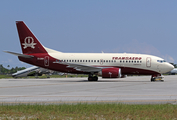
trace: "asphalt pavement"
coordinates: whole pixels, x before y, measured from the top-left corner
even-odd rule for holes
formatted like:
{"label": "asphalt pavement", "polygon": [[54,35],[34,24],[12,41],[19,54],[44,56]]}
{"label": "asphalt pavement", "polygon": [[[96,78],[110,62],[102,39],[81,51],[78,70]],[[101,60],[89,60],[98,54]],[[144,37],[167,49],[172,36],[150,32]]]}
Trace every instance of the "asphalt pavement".
{"label": "asphalt pavement", "polygon": [[177,104],[177,75],[170,75],[168,76],[164,76],[164,82],[159,81],[155,82],[150,82],[150,76],[133,76],[125,78],[113,79],[105,79],[99,78],[99,80],[95,82],[91,82],[87,81],[87,78],[60,78],[38,79],[0,79],[0,103],[7,104],[17,104],[21,103],[30,104],[36,103],[41,104],[51,104],[74,103],[115,103],[138,104],[167,104],[165,103],[173,104]]}

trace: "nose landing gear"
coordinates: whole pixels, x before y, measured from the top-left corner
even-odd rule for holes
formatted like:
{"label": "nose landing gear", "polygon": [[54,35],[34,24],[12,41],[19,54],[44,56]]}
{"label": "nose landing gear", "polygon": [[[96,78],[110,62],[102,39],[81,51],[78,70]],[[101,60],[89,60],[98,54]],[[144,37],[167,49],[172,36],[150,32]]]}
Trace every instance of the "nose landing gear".
{"label": "nose landing gear", "polygon": [[163,82],[164,80],[161,79],[165,78],[160,74],[156,75],[152,75],[151,78],[151,82],[159,81]]}

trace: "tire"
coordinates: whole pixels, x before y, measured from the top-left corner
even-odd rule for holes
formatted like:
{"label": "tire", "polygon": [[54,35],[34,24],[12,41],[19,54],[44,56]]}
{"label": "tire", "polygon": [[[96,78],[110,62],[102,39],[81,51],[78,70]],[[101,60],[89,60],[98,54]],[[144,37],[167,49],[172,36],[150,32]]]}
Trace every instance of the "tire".
{"label": "tire", "polygon": [[155,78],[151,78],[151,82],[154,82],[155,80]]}
{"label": "tire", "polygon": [[88,77],[88,81],[98,81],[98,77],[96,76],[92,77]]}

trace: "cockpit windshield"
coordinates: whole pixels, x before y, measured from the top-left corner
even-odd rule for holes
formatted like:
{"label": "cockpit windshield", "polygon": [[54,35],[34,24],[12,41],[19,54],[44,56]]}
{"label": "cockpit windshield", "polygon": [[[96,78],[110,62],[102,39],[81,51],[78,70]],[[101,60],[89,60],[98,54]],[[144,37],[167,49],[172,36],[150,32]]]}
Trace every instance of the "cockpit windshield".
{"label": "cockpit windshield", "polygon": [[163,60],[157,60],[157,62],[158,62],[162,63],[167,61]]}

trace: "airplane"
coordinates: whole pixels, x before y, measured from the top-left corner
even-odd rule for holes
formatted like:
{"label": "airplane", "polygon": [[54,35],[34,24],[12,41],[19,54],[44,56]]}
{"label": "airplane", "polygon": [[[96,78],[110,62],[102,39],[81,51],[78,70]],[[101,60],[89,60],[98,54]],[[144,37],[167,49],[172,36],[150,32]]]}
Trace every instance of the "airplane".
{"label": "airplane", "polygon": [[175,68],[169,72],[168,73],[168,74],[175,75],[177,72],[177,68]]}
{"label": "airplane", "polygon": [[43,68],[35,66],[32,66],[32,67],[24,69],[24,70],[17,71],[17,72],[12,74],[12,77],[16,78],[19,77],[36,76],[37,78],[37,76],[41,76],[42,74],[46,74],[48,78],[50,76],[48,75],[52,72],[50,70]]}
{"label": "airplane", "polygon": [[98,80],[98,76],[102,76],[102,78],[122,78],[126,76],[127,75],[151,75],[151,79],[150,80],[151,82],[156,80],[157,79],[161,79],[163,78],[162,73],[165,73],[172,70],[175,67],[163,59],[159,57],[151,55],[144,54],[114,53],[65,53],[54,50],[43,46],[30,30],[23,21],[16,21],[16,24],[20,42],[23,54],[8,51],[4,51],[4,52],[12,54],[18,56],[19,60],[27,63],[33,65],[48,69],[65,73],[84,74],[88,74],[88,81],[96,81]]}

